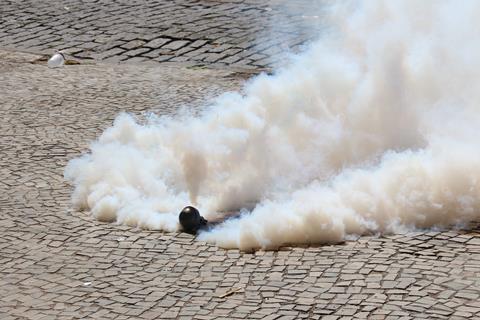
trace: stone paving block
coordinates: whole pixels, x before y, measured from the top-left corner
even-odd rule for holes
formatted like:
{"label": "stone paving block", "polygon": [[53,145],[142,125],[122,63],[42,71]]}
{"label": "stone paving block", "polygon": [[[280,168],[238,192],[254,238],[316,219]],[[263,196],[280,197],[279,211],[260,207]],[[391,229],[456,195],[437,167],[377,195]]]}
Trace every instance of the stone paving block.
{"label": "stone paving block", "polygon": [[167,38],[158,38],[152,40],[147,43],[144,44],[144,47],[154,48],[158,48],[161,47],[171,41],[172,41],[171,39]]}
{"label": "stone paving block", "polygon": [[186,46],[189,42],[190,41],[180,40],[175,40],[167,44],[162,46],[162,48],[169,49],[173,51],[180,49]]}

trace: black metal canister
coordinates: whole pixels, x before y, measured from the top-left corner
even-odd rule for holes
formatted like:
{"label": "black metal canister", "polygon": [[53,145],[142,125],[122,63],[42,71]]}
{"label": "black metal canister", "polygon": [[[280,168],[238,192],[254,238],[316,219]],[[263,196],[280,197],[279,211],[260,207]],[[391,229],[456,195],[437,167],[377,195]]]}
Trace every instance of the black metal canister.
{"label": "black metal canister", "polygon": [[197,209],[191,206],[187,206],[180,212],[179,217],[179,221],[184,231],[191,234],[196,234],[199,230],[207,225],[208,221],[202,217]]}

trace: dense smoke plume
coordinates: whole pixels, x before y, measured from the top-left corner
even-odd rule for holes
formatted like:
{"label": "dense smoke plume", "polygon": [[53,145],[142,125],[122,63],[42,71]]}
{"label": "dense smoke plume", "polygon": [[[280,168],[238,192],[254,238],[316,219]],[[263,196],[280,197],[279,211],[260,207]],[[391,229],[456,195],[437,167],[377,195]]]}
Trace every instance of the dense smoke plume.
{"label": "dense smoke plume", "polygon": [[349,235],[398,232],[411,229],[462,224],[480,217],[480,140],[477,135],[480,127],[480,80],[479,1],[460,1],[366,1],[353,7],[332,8],[332,21],[336,22],[335,28],[287,67],[272,76],[261,75],[246,85],[244,95],[229,93],[218,98],[199,116],[186,119],[163,119],[141,124],[129,115],[121,114],[91,147],[91,153],[69,163],[65,175],[75,186],[73,201],[76,206],[90,210],[97,219],[174,232],[178,227],[178,211],[194,201],[207,220],[223,220],[226,213],[241,212],[241,217],[228,219],[213,229],[200,235],[200,239],[228,248],[275,248],[285,244],[339,242]]}

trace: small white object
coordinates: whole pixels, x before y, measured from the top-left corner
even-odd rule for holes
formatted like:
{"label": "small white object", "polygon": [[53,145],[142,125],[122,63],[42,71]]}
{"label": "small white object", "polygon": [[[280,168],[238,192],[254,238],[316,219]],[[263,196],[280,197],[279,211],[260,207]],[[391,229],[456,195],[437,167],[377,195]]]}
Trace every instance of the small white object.
{"label": "small white object", "polygon": [[49,68],[54,68],[61,67],[63,66],[65,62],[65,58],[62,52],[57,52],[48,60],[48,64],[47,62]]}
{"label": "small white object", "polygon": [[91,282],[86,282],[82,285],[87,286],[91,285]]}

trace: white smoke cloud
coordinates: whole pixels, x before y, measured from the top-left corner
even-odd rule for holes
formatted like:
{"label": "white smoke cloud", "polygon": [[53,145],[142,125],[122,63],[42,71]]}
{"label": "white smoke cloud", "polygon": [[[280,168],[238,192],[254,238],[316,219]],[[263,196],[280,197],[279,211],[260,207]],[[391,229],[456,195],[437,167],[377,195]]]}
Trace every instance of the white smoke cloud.
{"label": "white smoke cloud", "polygon": [[478,219],[480,215],[480,142],[476,135],[480,124],[480,44],[478,40],[480,3],[473,1],[369,1],[356,5],[354,11],[335,9],[336,31],[315,44],[285,69],[273,76],[261,75],[246,85],[244,95],[232,93],[221,96],[198,117],[154,120],[142,125],[129,115],[121,114],[92,146],[90,153],[69,163],[64,176],[75,185],[73,201],[77,207],[89,209],[97,219],[169,231],[178,230],[178,212],[193,201],[207,219],[221,221],[228,212],[243,210],[240,217],[231,219],[200,235],[200,239],[228,248],[275,248],[285,244],[338,242],[353,234],[388,233],[411,229],[453,225]]}

